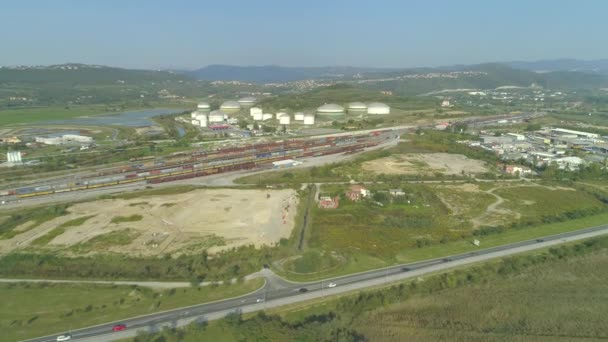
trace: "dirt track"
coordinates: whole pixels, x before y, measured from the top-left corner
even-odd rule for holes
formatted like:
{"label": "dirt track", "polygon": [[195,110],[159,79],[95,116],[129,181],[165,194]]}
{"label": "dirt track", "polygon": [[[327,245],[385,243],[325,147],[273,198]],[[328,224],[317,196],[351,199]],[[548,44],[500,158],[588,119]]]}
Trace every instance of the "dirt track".
{"label": "dirt track", "polygon": [[380,174],[424,174],[441,173],[447,175],[471,174],[480,173],[488,171],[484,162],[468,158],[464,155],[444,153],[426,153],[422,154],[402,154],[365,162],[363,165],[364,170]]}

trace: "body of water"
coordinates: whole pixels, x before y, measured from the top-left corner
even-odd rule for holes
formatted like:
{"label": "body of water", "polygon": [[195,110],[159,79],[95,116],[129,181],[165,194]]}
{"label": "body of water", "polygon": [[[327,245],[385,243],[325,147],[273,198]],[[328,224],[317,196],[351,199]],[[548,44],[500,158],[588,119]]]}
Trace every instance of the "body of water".
{"label": "body of water", "polygon": [[61,125],[79,125],[102,126],[107,126],[111,125],[115,126],[136,127],[148,126],[156,124],[151,119],[156,116],[181,113],[188,109],[148,109],[150,110],[130,111],[113,114],[103,114],[91,116],[85,116],[62,120],[45,121],[44,124]]}

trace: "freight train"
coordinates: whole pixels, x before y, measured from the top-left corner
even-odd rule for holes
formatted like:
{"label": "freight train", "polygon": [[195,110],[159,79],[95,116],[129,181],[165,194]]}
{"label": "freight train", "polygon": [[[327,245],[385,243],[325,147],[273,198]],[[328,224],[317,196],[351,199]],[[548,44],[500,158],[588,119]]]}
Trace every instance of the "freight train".
{"label": "freight train", "polygon": [[189,158],[181,159],[179,163],[164,163],[147,167],[142,164],[135,164],[116,169],[115,173],[108,175],[104,174],[101,178],[96,173],[83,178],[77,182],[26,187],[0,192],[0,196],[14,196],[21,198],[40,196],[58,193],[107,187],[136,182],[159,183],[203,176],[231,171],[257,168],[279,160],[319,156],[342,153],[347,154],[359,152],[368,147],[375,146],[393,137],[393,130],[381,130],[362,135],[346,135],[331,137],[304,139],[297,139],[250,145],[242,147],[234,147],[205,152],[192,152]]}

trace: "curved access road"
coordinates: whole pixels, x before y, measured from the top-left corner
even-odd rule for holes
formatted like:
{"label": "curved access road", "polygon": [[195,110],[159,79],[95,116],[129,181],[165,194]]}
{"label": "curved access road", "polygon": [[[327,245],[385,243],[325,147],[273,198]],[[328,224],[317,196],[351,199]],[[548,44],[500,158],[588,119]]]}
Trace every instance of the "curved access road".
{"label": "curved access road", "polygon": [[[308,283],[296,283],[282,280],[267,270],[262,271],[267,275],[268,280],[263,288],[244,296],[127,319],[71,331],[72,340],[96,342],[117,340],[135,336],[139,330],[154,332],[165,326],[178,327],[197,321],[205,321],[219,319],[233,312],[245,313],[309,300],[317,298],[359,290],[409,278],[418,277],[428,274],[456,267],[547,247],[567,242],[590,238],[608,233],[608,224],[510,244],[445,257],[389,267]],[[54,341],[61,332],[57,334],[28,340],[33,342]],[[127,330],[112,333],[112,327],[116,324],[126,324]]]}

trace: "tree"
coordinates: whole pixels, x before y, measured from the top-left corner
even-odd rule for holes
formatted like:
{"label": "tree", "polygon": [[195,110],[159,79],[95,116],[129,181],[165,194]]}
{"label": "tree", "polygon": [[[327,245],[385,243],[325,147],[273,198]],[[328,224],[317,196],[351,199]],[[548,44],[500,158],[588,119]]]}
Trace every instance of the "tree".
{"label": "tree", "polygon": [[529,123],[531,124],[528,124],[525,130],[528,131],[537,131],[541,129],[541,125],[539,124],[535,124]]}

